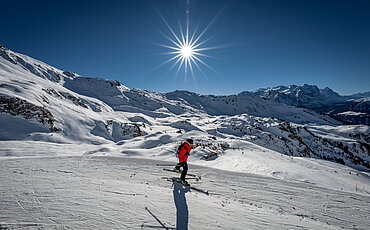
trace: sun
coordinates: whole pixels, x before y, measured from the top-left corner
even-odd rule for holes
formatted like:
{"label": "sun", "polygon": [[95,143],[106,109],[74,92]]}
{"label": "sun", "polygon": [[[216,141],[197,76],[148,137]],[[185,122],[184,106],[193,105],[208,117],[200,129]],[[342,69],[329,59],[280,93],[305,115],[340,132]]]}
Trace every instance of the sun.
{"label": "sun", "polygon": [[205,76],[201,66],[204,66],[213,71],[217,73],[216,71],[202,60],[205,57],[212,57],[203,53],[203,52],[208,50],[215,49],[224,48],[220,46],[216,47],[206,46],[206,43],[213,37],[204,38],[207,31],[220,15],[223,10],[223,8],[216,16],[202,31],[198,31],[198,24],[193,31],[190,31],[189,14],[190,10],[189,9],[190,0],[187,0],[186,5],[186,24],[184,27],[178,20],[178,31],[174,30],[158,8],[157,9],[162,19],[169,30],[169,34],[161,32],[164,37],[169,41],[169,44],[162,44],[156,43],[156,44],[166,48],[170,49],[170,51],[165,53],[164,54],[173,56],[166,61],[158,66],[158,67],[166,64],[171,62],[173,63],[167,72],[167,73],[177,66],[176,78],[181,69],[184,69],[185,76],[186,78],[189,69],[194,79],[195,77],[194,70],[197,69]]}
{"label": "sun", "polygon": [[211,48],[201,47],[207,40],[201,42],[199,41],[204,32],[197,37],[195,37],[195,31],[193,34],[189,34],[189,25],[187,24],[186,30],[185,34],[180,26],[180,33],[176,34],[166,21],[165,21],[171,33],[172,37],[165,34],[163,34],[172,44],[168,45],[158,44],[164,47],[171,49],[172,51],[166,53],[173,56],[161,65],[166,64],[172,61],[174,62],[168,72],[176,66],[178,65],[176,76],[178,75],[179,71],[183,68],[186,74],[190,68],[190,70],[193,77],[194,77],[194,66],[201,72],[203,73],[199,64],[197,63],[201,63],[211,69],[205,62],[200,59],[200,56],[208,56],[200,52]]}
{"label": "sun", "polygon": [[184,44],[186,45],[182,46],[180,52],[182,56],[182,58],[194,58],[192,57],[194,50],[193,52],[193,47],[188,45],[189,44]]}

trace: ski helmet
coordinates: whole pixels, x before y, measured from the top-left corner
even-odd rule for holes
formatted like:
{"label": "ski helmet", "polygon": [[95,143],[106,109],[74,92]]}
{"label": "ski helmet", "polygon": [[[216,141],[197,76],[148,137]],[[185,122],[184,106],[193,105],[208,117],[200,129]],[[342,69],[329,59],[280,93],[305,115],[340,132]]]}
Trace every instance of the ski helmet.
{"label": "ski helmet", "polygon": [[186,140],[189,144],[193,145],[193,140],[191,139],[186,139]]}

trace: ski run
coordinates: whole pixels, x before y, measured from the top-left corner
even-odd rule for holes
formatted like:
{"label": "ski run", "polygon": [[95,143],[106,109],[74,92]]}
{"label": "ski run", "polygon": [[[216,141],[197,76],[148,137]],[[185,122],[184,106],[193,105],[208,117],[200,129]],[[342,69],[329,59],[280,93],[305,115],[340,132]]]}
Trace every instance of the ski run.
{"label": "ski run", "polygon": [[159,161],[127,157],[83,156],[12,158],[0,160],[0,186],[1,201],[0,206],[1,220],[0,225],[2,229],[151,229],[357,229],[368,229],[369,223],[370,200],[368,195],[338,191],[320,187],[307,182],[290,182],[260,175],[219,170],[201,166],[191,165],[191,171],[203,175],[202,181],[190,180],[192,185],[209,189],[209,196],[176,183],[171,183],[161,178],[167,174],[155,165]]}

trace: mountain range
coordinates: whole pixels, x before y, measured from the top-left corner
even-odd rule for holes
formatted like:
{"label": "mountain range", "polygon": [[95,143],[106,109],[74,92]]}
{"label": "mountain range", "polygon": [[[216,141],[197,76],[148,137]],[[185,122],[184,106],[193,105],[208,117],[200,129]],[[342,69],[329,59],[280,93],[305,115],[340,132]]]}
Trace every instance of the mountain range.
{"label": "mountain range", "polygon": [[239,94],[240,95],[245,95],[263,98],[269,100],[303,108],[308,108],[320,113],[325,113],[335,118],[348,123],[369,125],[370,109],[370,92],[361,93],[345,96],[340,95],[329,88],[319,89],[318,86],[305,84],[301,86],[294,85],[286,86],[280,86],[272,88],[265,88],[250,92],[246,91]]}
{"label": "mountain range", "polygon": [[201,148],[194,156],[206,161],[227,155],[230,148],[236,149],[254,145],[289,156],[308,157],[329,160],[361,170],[369,170],[370,151],[368,118],[369,114],[369,92],[347,96],[342,96],[328,88],[322,89],[312,85],[294,86],[282,86],[226,96],[202,95],[186,91],[176,91],[168,93],[159,93],[138,89],[130,89],[117,81],[108,79],[85,77],[73,72],[60,70],[26,55],[19,54],[0,45],[0,140],[40,141],[54,143],[86,143],[97,145],[112,143],[122,147],[124,154],[143,153],[142,149],[160,154],[170,154],[181,139],[191,136]]}

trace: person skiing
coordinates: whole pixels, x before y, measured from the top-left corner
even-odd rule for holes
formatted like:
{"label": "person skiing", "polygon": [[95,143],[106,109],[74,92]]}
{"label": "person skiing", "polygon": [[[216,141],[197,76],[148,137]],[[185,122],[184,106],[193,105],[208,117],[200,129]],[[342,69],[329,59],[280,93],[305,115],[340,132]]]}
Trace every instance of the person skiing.
{"label": "person skiing", "polygon": [[[188,170],[188,166],[187,161],[188,157],[193,145],[193,140],[191,139],[187,139],[185,142],[180,145],[177,151],[179,160],[179,162],[175,167],[175,171],[180,172],[181,172],[180,180],[179,182],[184,185],[189,185],[189,184],[185,179]],[[182,172],[180,171],[180,167],[182,167]]]}

